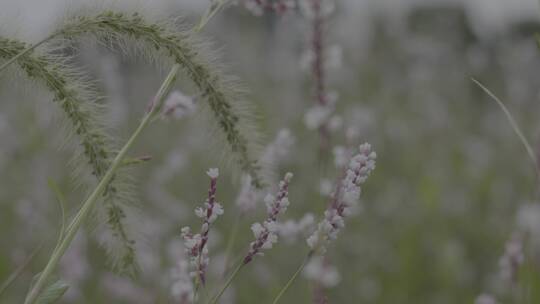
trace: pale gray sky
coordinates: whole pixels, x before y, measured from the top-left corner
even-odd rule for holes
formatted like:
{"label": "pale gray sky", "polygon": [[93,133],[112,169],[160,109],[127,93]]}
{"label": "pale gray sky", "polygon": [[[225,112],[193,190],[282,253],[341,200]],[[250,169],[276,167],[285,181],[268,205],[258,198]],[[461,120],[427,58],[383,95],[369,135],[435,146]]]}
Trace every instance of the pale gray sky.
{"label": "pale gray sky", "polygon": [[[22,39],[29,41],[34,41],[48,32],[56,20],[65,15],[66,11],[79,9],[83,7],[105,7],[120,8],[124,10],[137,10],[149,14],[162,14],[173,8],[182,8],[187,12],[202,11],[209,1],[203,0],[98,0],[93,1],[85,0],[0,0],[0,35],[15,35]],[[340,0],[349,6],[348,10],[358,11],[359,16],[369,11],[375,10],[397,16],[402,14],[415,5],[438,5],[442,3],[462,3],[466,8],[471,24],[476,31],[488,34],[501,30],[509,23],[522,19],[535,20],[540,20],[540,9],[538,0]]]}

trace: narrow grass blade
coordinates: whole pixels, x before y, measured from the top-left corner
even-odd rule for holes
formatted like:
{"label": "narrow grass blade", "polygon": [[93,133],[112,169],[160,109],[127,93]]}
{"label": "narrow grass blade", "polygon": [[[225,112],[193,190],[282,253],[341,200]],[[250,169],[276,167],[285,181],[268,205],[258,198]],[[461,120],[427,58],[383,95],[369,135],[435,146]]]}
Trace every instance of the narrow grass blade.
{"label": "narrow grass blade", "polygon": [[493,93],[486,87],[476,79],[472,78],[471,80],[485,92],[489,96],[497,103],[504,113],[514,131],[519,138],[525,148],[527,152],[529,157],[535,166],[535,171],[538,175],[538,163],[534,151],[515,120],[510,112],[501,100]]}

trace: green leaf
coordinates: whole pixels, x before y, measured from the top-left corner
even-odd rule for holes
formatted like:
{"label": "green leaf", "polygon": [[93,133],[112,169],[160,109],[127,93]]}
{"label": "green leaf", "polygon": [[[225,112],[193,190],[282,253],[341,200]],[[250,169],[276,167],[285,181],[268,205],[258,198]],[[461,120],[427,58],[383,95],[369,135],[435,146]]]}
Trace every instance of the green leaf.
{"label": "green leaf", "polygon": [[58,245],[62,240],[65,232],[66,226],[66,219],[65,208],[66,202],[64,194],[61,191],[56,183],[52,179],[48,179],[48,185],[49,187],[55,194],[61,211],[62,219],[61,227],[56,247],[58,247]]}
{"label": "green leaf", "polygon": [[68,284],[60,280],[58,280],[52,284],[47,286],[41,293],[37,299],[36,304],[50,304],[57,303],[62,297],[69,288]]}

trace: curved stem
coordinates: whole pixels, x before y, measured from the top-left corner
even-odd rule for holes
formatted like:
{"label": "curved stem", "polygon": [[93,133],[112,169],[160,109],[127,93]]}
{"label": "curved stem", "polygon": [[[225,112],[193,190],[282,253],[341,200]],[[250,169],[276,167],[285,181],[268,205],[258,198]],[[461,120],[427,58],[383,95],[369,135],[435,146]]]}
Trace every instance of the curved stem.
{"label": "curved stem", "polygon": [[226,273],[229,268],[230,256],[232,252],[238,233],[239,229],[239,224],[241,220],[242,216],[241,212],[236,218],[234,225],[233,225],[231,233],[228,240],[225,252],[225,264],[223,276],[224,278]]}
{"label": "curved stem", "polygon": [[53,34],[35,44],[32,45],[25,49],[21,52],[16,55],[0,66],[0,73],[6,68],[18,59],[36,48],[54,37],[57,34]]}
{"label": "curved stem", "polygon": [[239,272],[243,267],[245,264],[242,262],[241,262],[228,279],[221,289],[217,294],[209,303],[212,304],[216,304],[222,295],[232,282]]}
{"label": "curved stem", "polygon": [[8,278],[0,285],[0,297],[12,284],[23,272],[26,268],[31,262],[37,254],[44,247],[45,241],[43,241],[39,246],[32,251],[32,252],[14,272],[10,274]]}
{"label": "curved stem", "polygon": [[302,263],[293,275],[288,281],[286,284],[280,291],[273,301],[272,304],[276,304],[281,298],[284,294],[286,292],[302,271],[312,256],[314,251],[310,251],[306,257],[304,259]]}
{"label": "curved stem", "polygon": [[215,3],[211,5],[205,14],[201,19],[199,23],[195,28],[195,31],[198,32],[219,12],[229,1],[230,0],[220,0]]}
{"label": "curved stem", "polygon": [[67,228],[62,240],[53,253],[35,285],[31,289],[24,303],[31,304],[35,302],[46,282],[49,277],[55,269],[64,253],[69,247],[80,227],[88,216],[92,208],[103,194],[108,184],[114,176],[116,172],[121,165],[129,149],[131,148],[142,132],[148,125],[163,103],[166,96],[173,84],[180,67],[176,64],[172,69],[160,88],[154,100],[153,106],[143,119],[140,124],[124,146],[117,155],[106,173],[97,186],[84,203]]}

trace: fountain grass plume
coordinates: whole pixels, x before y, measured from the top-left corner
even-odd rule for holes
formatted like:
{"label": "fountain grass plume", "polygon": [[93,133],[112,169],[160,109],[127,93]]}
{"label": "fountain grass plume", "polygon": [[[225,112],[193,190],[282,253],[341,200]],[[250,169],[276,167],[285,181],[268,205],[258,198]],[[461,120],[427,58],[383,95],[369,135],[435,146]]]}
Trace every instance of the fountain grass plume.
{"label": "fountain grass plume", "polygon": [[245,93],[236,78],[223,75],[223,65],[216,60],[217,54],[209,50],[213,49],[212,45],[197,38],[193,31],[179,29],[177,19],[169,19],[155,23],[147,22],[143,17],[136,13],[131,14],[107,11],[93,16],[82,16],[70,19],[53,35],[53,39],[68,46],[74,45],[71,41],[80,36],[93,36],[97,41],[106,46],[121,50],[128,56],[141,57],[148,61],[161,67],[167,67],[174,63],[179,65],[194,84],[199,92],[201,99],[206,100],[206,109],[210,111],[212,115],[209,123],[219,136],[213,136],[220,139],[217,144],[220,151],[226,152],[224,159],[230,160],[239,167],[241,171],[252,176],[253,184],[259,188],[264,184],[264,179],[257,161],[257,155],[260,150],[259,137],[253,113],[253,108],[243,100]]}
{"label": "fountain grass plume", "polygon": [[[0,58],[7,60],[17,57],[16,63],[28,78],[45,87],[53,94],[53,101],[60,106],[70,124],[65,128],[68,134],[76,136],[81,146],[70,163],[74,165],[75,179],[81,182],[83,173],[91,171],[98,181],[102,178],[108,168],[115,153],[114,140],[107,134],[105,125],[102,120],[104,109],[92,80],[87,77],[79,70],[72,67],[71,58],[53,48],[49,48],[45,51],[32,50],[20,55],[23,52],[31,47],[22,42],[12,39],[0,38]],[[113,238],[104,245],[112,258],[111,263],[118,272],[134,274],[136,269],[134,242],[130,233],[123,223],[127,208],[133,204],[130,194],[129,183],[124,182],[129,178],[119,171],[115,177],[108,185],[97,213],[105,214],[106,218],[98,217],[98,221],[106,223]]]}
{"label": "fountain grass plume", "polygon": [[[257,154],[260,149],[258,133],[255,126],[252,108],[243,101],[243,92],[235,78],[225,76],[220,72],[222,65],[215,61],[217,55],[206,52],[212,47],[207,43],[201,42],[190,30],[178,30],[177,19],[170,19],[157,23],[146,22],[138,13],[128,14],[107,11],[93,16],[82,16],[71,18],[39,44],[49,51],[41,52],[32,45],[27,45],[13,40],[3,39],[0,43],[0,56],[6,59],[2,69],[13,59],[26,73],[30,78],[40,79],[53,93],[56,100],[68,117],[71,123],[67,129],[73,130],[81,139],[84,154],[91,166],[93,173],[99,180],[106,171],[115,153],[112,145],[113,141],[105,134],[103,125],[99,119],[102,110],[91,81],[76,70],[70,67],[70,59],[66,54],[66,48],[76,48],[74,41],[81,37],[89,36],[99,43],[114,49],[120,49],[127,57],[141,57],[161,67],[169,66],[173,63],[179,65],[196,86],[202,99],[207,101],[206,112],[211,112],[213,118],[206,124],[222,136],[213,136],[221,139],[214,144],[225,153],[224,159],[231,160],[244,172],[251,176],[254,186],[260,188],[264,183],[257,160]],[[104,210],[98,209],[96,213],[111,229],[107,236],[101,238],[117,270],[133,274],[136,270],[134,242],[124,222],[127,214],[125,207],[132,204],[128,183],[122,182],[127,179],[120,170],[107,188],[103,197]],[[75,172],[83,174],[88,171],[79,167]],[[75,158],[74,164],[82,164]]]}

